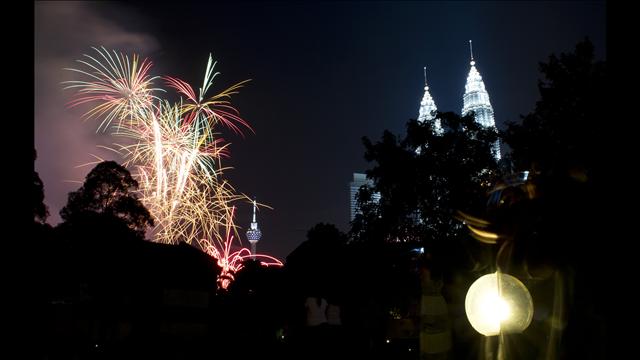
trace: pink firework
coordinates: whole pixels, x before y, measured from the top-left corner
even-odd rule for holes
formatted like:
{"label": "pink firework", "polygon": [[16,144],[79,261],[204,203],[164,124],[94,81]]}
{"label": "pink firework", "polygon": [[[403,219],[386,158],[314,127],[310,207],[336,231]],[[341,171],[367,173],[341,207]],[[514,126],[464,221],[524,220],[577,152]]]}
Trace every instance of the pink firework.
{"label": "pink firework", "polygon": [[197,96],[190,84],[182,80],[167,76],[164,79],[169,87],[173,88],[180,94],[185,96],[187,101],[181,105],[181,111],[185,116],[185,124],[189,125],[196,120],[196,127],[209,129],[220,123],[228,127],[238,134],[242,135],[241,129],[233,123],[236,122],[244,126],[253,132],[253,129],[243,119],[239,117],[238,111],[234,108],[228,100],[249,80],[242,81],[215,95],[209,98],[205,98],[205,95],[212,84],[213,80],[219,73],[212,73],[216,64],[210,55],[205,74],[203,85],[199,90],[199,94]]}
{"label": "pink firework", "polygon": [[265,254],[252,254],[249,249],[243,247],[239,237],[237,242],[240,244],[240,248],[232,249],[235,237],[231,230],[236,228],[233,222],[235,207],[232,207],[226,223],[226,234],[223,241],[212,241],[208,239],[201,239],[199,243],[202,249],[207,253],[217,259],[217,263],[221,268],[221,273],[218,279],[218,284],[219,288],[226,289],[234,279],[234,275],[243,268],[243,262],[248,259],[254,259],[259,260],[261,265],[266,266],[283,266],[282,262],[276,258]]}

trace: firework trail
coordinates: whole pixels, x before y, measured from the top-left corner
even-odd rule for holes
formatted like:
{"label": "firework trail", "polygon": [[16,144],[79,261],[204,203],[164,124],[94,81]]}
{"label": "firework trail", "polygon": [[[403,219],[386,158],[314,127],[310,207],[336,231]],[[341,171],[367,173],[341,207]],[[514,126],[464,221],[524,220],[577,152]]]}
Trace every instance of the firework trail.
{"label": "firework trail", "polygon": [[260,254],[252,254],[250,250],[242,246],[238,238],[238,245],[234,246],[234,239],[236,239],[237,232],[231,230],[235,230],[235,226],[233,222],[235,207],[232,207],[230,212],[227,214],[228,220],[225,224],[225,234],[224,239],[216,239],[220,242],[216,244],[207,238],[200,240],[200,247],[207,253],[217,259],[217,263],[221,268],[221,273],[218,279],[218,287],[226,289],[230,283],[234,278],[234,274],[241,270],[245,260],[254,258],[260,261],[260,264],[264,266],[283,266],[282,262],[275,258],[268,255]]}
{"label": "firework trail", "polygon": [[[216,130],[220,124],[242,135],[241,127],[252,130],[229,101],[248,80],[236,84],[216,95],[206,98],[207,93],[218,73],[214,72],[215,62],[210,54],[203,82],[197,94],[189,84],[177,78],[152,76],[149,73],[152,63],[146,59],[141,62],[136,54],[129,61],[129,56],[102,48],[92,48],[97,52],[96,56],[85,55],[79,62],[86,70],[68,69],[88,79],[67,81],[65,89],[75,90],[75,97],[67,104],[71,107],[87,104],[94,106],[82,116],[86,119],[99,119],[98,131],[111,128],[113,136],[128,139],[126,144],[115,143],[112,150],[122,155],[124,164],[139,181],[141,199],[157,222],[151,236],[153,241],[170,244],[183,242],[199,244],[202,249],[216,258],[227,276],[240,269],[247,249],[231,252],[231,244],[234,238],[240,239],[233,221],[233,203],[243,200],[251,201],[246,195],[237,193],[222,176],[226,168],[222,166],[221,159],[229,156],[228,145]],[[180,102],[173,104],[155,95],[166,90],[154,86],[154,82],[161,79],[181,96]],[[266,265],[282,265],[277,259],[264,255]]]}

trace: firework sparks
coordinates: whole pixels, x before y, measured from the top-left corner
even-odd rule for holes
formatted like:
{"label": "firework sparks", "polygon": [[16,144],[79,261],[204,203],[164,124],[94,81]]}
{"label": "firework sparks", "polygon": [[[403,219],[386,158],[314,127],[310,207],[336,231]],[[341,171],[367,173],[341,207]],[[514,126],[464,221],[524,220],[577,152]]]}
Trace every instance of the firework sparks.
{"label": "firework sparks", "polygon": [[[251,255],[247,248],[231,251],[234,240],[240,241],[233,220],[233,203],[242,200],[251,201],[247,196],[235,193],[233,187],[221,177],[226,169],[220,159],[229,156],[228,145],[215,129],[221,124],[242,135],[241,126],[253,131],[229,101],[248,80],[236,84],[216,95],[207,98],[207,93],[218,73],[214,72],[215,62],[210,54],[203,83],[197,94],[188,83],[174,77],[163,77],[167,84],[185,98],[175,105],[155,95],[166,90],[154,87],[153,82],[161,78],[149,74],[152,63],[146,59],[141,62],[136,54],[130,60],[127,55],[110,52],[103,48],[92,48],[99,54],[95,56],[84,55],[84,59],[77,61],[89,69],[67,69],[90,79],[67,81],[65,89],[75,90],[75,98],[67,104],[71,107],[87,104],[95,106],[84,114],[85,119],[96,118],[100,120],[97,131],[111,127],[113,136],[129,139],[130,144],[115,144],[112,150],[123,156],[123,162],[138,180],[141,199],[156,220],[156,225],[152,232],[152,241],[173,244],[181,242],[196,243],[205,251],[215,257],[222,268],[224,277],[229,278],[242,267],[242,261]],[[280,261],[267,255],[255,255],[263,260],[264,265],[283,265]],[[221,286],[227,288],[228,281]]]}
{"label": "firework sparks", "polygon": [[[259,260],[262,266],[283,266],[282,262],[275,258],[264,254],[252,254],[250,250],[244,247],[238,237],[238,245],[234,246],[234,240],[236,239],[237,233],[233,220],[235,207],[232,207],[225,225],[225,234],[224,239],[218,238],[211,239],[207,238],[201,239],[199,243],[202,249],[207,253],[217,259],[217,263],[221,268],[221,273],[217,283],[220,288],[226,289],[230,283],[234,279],[234,275],[243,268],[244,261],[248,259],[255,259]],[[214,233],[220,234],[219,231]]]}
{"label": "firework sparks", "polygon": [[[153,93],[164,90],[153,87],[153,81],[160,77],[151,77],[148,73],[153,63],[145,59],[140,65],[138,56],[134,55],[131,62],[125,54],[117,54],[114,50],[113,55],[104,48],[98,49],[94,47],[99,56],[98,58],[87,55],[83,55],[89,60],[76,60],[90,69],[85,71],[71,68],[66,68],[65,70],[73,71],[89,77],[91,81],[74,80],[63,82],[68,85],[64,89],[72,89],[77,91],[76,98],[68,103],[71,108],[82,104],[98,102],[97,105],[84,114],[87,119],[94,118],[103,118],[97,129],[105,131],[111,124],[113,120],[118,120],[118,125],[121,125],[123,120],[128,119],[132,121],[144,114],[137,112],[152,108],[154,100],[159,99]],[[104,63],[98,59],[104,59]]]}

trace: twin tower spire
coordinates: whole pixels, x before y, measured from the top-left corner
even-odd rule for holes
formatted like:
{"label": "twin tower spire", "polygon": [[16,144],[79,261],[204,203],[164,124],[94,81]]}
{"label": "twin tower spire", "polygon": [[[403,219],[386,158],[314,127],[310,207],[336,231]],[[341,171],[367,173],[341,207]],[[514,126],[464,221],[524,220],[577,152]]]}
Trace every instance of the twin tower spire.
{"label": "twin tower spire", "polygon": [[[493,109],[490,102],[489,96],[481,76],[475,66],[475,62],[473,56],[472,41],[469,39],[470,53],[470,68],[465,87],[465,92],[463,96],[463,102],[462,115],[464,116],[473,111],[475,121],[486,127],[490,127],[496,129]],[[436,105],[429,91],[426,78],[426,66],[424,69],[425,82],[424,95],[420,104],[418,121],[422,122],[435,120],[434,126],[436,133],[442,134],[443,130],[441,126],[440,119],[435,118],[434,114],[437,109]],[[500,144],[496,142],[493,148],[493,153],[496,160],[500,160]]]}

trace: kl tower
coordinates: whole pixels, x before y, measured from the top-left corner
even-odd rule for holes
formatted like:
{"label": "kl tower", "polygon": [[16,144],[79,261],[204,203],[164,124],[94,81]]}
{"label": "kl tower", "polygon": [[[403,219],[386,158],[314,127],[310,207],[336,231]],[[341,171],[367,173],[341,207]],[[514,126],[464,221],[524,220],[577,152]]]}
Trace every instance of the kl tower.
{"label": "kl tower", "polygon": [[258,224],[256,220],[256,202],[254,198],[253,205],[253,218],[251,223],[250,228],[246,233],[247,238],[251,245],[251,252],[253,260],[255,260],[256,250],[256,246],[257,242],[261,239],[261,232],[259,228],[258,229]]}

